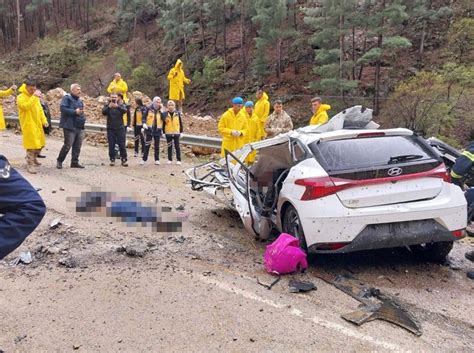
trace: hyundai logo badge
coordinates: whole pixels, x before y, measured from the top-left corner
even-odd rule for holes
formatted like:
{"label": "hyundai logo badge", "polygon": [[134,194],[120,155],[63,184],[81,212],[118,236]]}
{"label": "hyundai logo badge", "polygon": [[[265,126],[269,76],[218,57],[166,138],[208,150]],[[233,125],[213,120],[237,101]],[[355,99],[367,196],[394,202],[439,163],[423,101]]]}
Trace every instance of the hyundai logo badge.
{"label": "hyundai logo badge", "polygon": [[387,172],[388,176],[390,176],[392,177],[401,175],[403,171],[402,169],[398,167],[396,167],[389,169]]}

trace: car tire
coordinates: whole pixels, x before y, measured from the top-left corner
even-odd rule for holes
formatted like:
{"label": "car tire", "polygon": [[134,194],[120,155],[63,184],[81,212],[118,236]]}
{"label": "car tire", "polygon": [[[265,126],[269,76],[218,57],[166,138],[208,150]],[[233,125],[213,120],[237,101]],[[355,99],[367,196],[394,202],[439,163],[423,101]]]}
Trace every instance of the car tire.
{"label": "car tire", "polygon": [[448,241],[446,242],[442,242],[428,243],[417,245],[410,246],[411,251],[419,255],[425,259],[431,262],[443,262],[453,247],[453,241]]}
{"label": "car tire", "polygon": [[307,245],[304,233],[298,213],[294,206],[289,205],[285,208],[283,216],[282,223],[283,232],[291,235],[295,237],[299,240],[300,248],[307,252]]}

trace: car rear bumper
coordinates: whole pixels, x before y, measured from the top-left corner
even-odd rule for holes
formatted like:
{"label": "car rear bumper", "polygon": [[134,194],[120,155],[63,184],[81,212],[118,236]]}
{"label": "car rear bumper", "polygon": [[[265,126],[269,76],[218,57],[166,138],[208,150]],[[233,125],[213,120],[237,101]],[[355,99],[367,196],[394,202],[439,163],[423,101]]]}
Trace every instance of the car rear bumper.
{"label": "car rear bumper", "polygon": [[[453,240],[458,239],[451,235],[451,231],[465,229],[467,221],[467,207],[464,194],[460,188],[454,185],[445,183],[439,195],[433,199],[389,205],[357,208],[348,208],[343,206],[337,197],[333,195],[309,202],[299,201],[293,203],[298,212],[303,227],[308,248],[315,244],[344,243],[351,243],[361,236],[353,250],[360,249],[370,249],[419,244],[424,242]],[[370,230],[376,226],[381,226],[380,232],[386,232],[390,237],[380,234],[380,240],[374,239],[379,237],[378,233]],[[412,222],[422,222],[427,228],[419,227]],[[390,226],[390,224],[397,224],[397,226]],[[423,223],[425,221],[430,221],[430,223]],[[362,242],[368,242],[364,246]],[[422,233],[427,234],[422,237]]]}
{"label": "car rear bumper", "polygon": [[343,253],[357,251],[407,246],[425,243],[448,241],[454,241],[463,238],[455,236],[447,229],[434,220],[425,220],[368,225],[354,240],[342,248],[335,250],[324,250],[318,249],[319,244],[314,244],[309,247],[308,251],[314,253]]}

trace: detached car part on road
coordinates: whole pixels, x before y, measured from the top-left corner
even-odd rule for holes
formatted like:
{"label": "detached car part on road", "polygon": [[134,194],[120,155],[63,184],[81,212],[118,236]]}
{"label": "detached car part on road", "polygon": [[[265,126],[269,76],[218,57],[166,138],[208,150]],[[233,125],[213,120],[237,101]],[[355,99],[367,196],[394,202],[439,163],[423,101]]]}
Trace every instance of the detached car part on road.
{"label": "detached car part on road", "polygon": [[[272,228],[296,236],[305,250],[315,253],[342,253],[363,250],[407,246],[433,260],[443,260],[451,249],[454,241],[464,237],[466,224],[466,201],[460,188],[449,183],[446,168],[440,156],[426,141],[409,130],[400,128],[381,130],[372,120],[372,110],[357,105],[338,114],[324,125],[309,126],[266,140],[246,145],[234,153],[226,152],[225,168],[218,167],[213,162],[186,171],[194,189],[203,189],[215,197],[230,188],[233,196],[218,199],[237,210],[247,231],[258,238],[267,239]],[[247,156],[254,151],[258,156],[253,166],[246,163]],[[211,170],[210,174],[199,172]]]}

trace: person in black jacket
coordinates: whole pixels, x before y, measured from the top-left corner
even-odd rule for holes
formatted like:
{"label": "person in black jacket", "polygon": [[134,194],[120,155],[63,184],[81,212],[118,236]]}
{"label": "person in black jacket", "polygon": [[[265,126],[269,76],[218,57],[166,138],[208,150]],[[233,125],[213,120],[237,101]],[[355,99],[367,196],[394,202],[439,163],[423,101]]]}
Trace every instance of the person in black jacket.
{"label": "person in black jacket", "polygon": [[62,165],[72,146],[71,168],[84,168],[84,166],[79,163],[79,157],[84,137],[84,130],[86,118],[84,114],[84,106],[83,102],[80,98],[81,92],[81,86],[75,82],[70,88],[70,94],[64,96],[61,102],[60,108],[61,114],[59,127],[63,128],[64,136],[64,143],[57,158],[56,168],[62,169]]}
{"label": "person in black jacket", "polygon": [[[40,99],[40,103],[48,123],[48,125],[47,127],[43,127],[43,130],[46,135],[50,135],[51,131],[52,131],[51,120],[51,115],[48,104],[43,98],[45,97],[43,95]],[[40,152],[37,156],[37,158],[46,158],[46,156],[41,154],[42,150],[40,150]]]}
{"label": "person in black jacket", "polygon": [[0,155],[0,260],[18,247],[26,238],[30,234],[34,231],[44,217],[46,210],[45,204],[35,189],[16,170],[12,168],[5,157]]}
{"label": "person in black jacket", "polygon": [[119,146],[121,165],[127,168],[128,164],[127,162],[126,139],[126,128],[124,125],[123,115],[127,112],[126,106],[119,101],[117,94],[112,93],[109,97],[109,100],[102,110],[103,115],[107,116],[107,121],[106,125],[107,131],[107,137],[109,149],[110,166],[115,166],[115,143]]}

